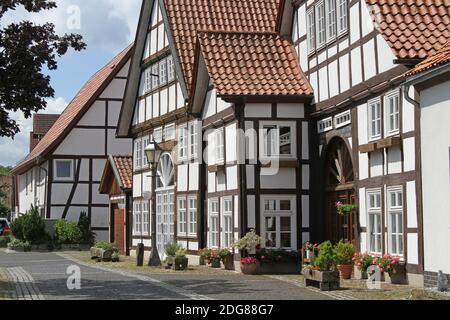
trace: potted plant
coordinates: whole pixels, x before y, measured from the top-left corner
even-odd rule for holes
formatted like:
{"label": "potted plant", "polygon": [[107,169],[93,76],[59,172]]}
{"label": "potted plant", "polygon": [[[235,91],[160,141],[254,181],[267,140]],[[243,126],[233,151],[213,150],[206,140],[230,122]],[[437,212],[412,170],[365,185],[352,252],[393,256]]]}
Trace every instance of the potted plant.
{"label": "potted plant", "polygon": [[221,259],[218,253],[218,250],[211,250],[209,257],[209,263],[210,263],[212,268],[220,268],[221,266],[220,261],[221,263]]}
{"label": "potted plant", "polygon": [[174,262],[174,270],[178,271],[182,270],[186,270],[188,265],[188,259],[186,256],[186,250],[181,248],[176,252]]}
{"label": "potted plant", "polygon": [[355,252],[354,248],[352,244],[341,240],[335,247],[335,257],[337,266],[336,266],[339,273],[341,279],[350,279],[352,274],[353,268],[352,260],[354,256]]}
{"label": "potted plant", "polygon": [[245,258],[241,258],[240,262],[241,270],[242,273],[248,275],[253,275],[257,274],[258,270],[258,268],[257,259],[253,257],[243,257]]}
{"label": "potted plant", "polygon": [[114,243],[105,242],[101,241],[100,242],[96,242],[94,246],[90,248],[91,258],[93,259],[97,259],[100,261],[111,261],[112,259],[113,253],[119,251]]}
{"label": "potted plant", "polygon": [[226,270],[234,270],[233,254],[231,250],[226,248],[225,248],[218,251],[218,255],[223,263]]}
{"label": "potted plant", "polygon": [[354,266],[355,278],[358,279],[356,280],[367,279],[367,270],[372,263],[374,258],[367,253],[361,253],[359,252],[354,254],[353,260]]}
{"label": "potted plant", "polygon": [[308,241],[304,244],[304,248],[306,255],[306,259],[310,260],[314,254],[314,245]]}
{"label": "potted plant", "polygon": [[178,250],[182,249],[182,247],[175,242],[171,242],[171,243],[166,244],[165,248],[165,252],[166,256],[167,256],[165,260],[167,267],[171,268],[174,265],[175,261],[176,254]]}
{"label": "potted plant", "polygon": [[199,264],[204,266],[205,265],[210,262],[209,261],[210,251],[212,250],[204,248],[199,251],[199,256],[200,256],[199,260]]}
{"label": "potted plant", "polygon": [[256,254],[257,247],[260,247],[262,243],[262,238],[258,235],[256,233],[253,229],[249,232],[243,237],[240,240],[233,244],[234,245],[232,246],[237,248],[245,253],[244,255],[251,254]]}
{"label": "potted plant", "polygon": [[321,291],[326,291],[339,289],[340,285],[339,278],[339,272],[335,271],[335,254],[333,246],[330,241],[326,241],[320,245],[319,253],[317,257],[313,257],[312,262],[309,266],[305,267],[303,271],[303,274],[305,278],[305,285],[308,286],[314,285],[319,286]]}
{"label": "potted plant", "polygon": [[340,201],[339,201],[335,203],[335,204],[337,211],[338,214],[344,216],[350,215],[352,213],[356,211],[357,207],[356,205],[352,204],[344,204]]}
{"label": "potted plant", "polygon": [[404,262],[402,262],[400,256],[395,256],[388,254],[383,255],[379,260],[378,266],[381,272],[388,273],[390,280],[392,284],[404,284],[406,281],[406,267]]}

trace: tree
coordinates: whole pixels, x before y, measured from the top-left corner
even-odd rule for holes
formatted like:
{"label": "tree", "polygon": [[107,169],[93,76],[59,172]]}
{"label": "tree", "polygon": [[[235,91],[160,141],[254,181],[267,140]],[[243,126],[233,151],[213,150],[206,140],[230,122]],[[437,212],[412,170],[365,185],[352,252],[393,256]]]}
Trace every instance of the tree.
{"label": "tree", "polygon": [[54,91],[50,84],[50,77],[43,74],[42,69],[45,65],[50,70],[57,70],[57,57],[64,56],[70,47],[79,52],[87,46],[82,40],[82,36],[77,34],[67,34],[60,36],[56,34],[54,24],[50,23],[38,25],[28,21],[13,23],[3,27],[1,21],[7,12],[22,6],[29,12],[37,13],[45,10],[49,10],[57,7],[55,1],[45,0],[0,0],[0,132],[0,136],[13,137],[20,131],[17,123],[9,117],[9,112],[21,111],[27,119],[31,117],[32,113],[45,109],[46,105],[46,98],[54,97]]}

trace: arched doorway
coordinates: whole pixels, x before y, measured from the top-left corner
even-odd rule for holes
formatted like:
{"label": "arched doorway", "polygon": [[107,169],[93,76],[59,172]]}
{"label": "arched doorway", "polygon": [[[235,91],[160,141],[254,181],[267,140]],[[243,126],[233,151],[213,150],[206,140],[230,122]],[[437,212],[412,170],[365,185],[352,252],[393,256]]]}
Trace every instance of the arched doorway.
{"label": "arched doorway", "polygon": [[325,161],[325,238],[335,243],[343,239],[355,244],[355,240],[357,237],[357,224],[358,222],[357,213],[346,216],[342,216],[337,213],[336,206],[336,202],[340,201],[344,204],[353,204],[355,201],[354,174],[352,160],[350,153],[344,140],[340,138],[333,138],[328,145]]}
{"label": "arched doorway", "polygon": [[174,196],[174,178],[175,172],[172,160],[169,153],[164,153],[161,157],[157,167],[156,196],[156,225],[157,227],[156,232],[157,242],[156,240],[157,247],[161,260],[165,259],[165,245],[174,241],[174,207],[175,203]]}

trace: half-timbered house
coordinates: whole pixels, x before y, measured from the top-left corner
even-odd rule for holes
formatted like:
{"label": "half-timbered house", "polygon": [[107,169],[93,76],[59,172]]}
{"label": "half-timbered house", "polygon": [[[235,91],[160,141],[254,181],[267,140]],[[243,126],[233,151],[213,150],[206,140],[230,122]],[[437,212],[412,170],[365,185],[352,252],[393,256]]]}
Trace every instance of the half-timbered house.
{"label": "half-timbered house", "polygon": [[18,212],[23,213],[29,210],[32,205],[38,208],[45,219],[59,219],[78,220],[81,212],[86,212],[91,220],[92,228],[99,240],[109,240],[109,200],[107,195],[100,194],[99,185],[108,154],[131,154],[131,141],[126,139],[117,139],[115,135],[129,67],[129,59],[133,47],[129,46],[89,79],[50,129],[23,161],[15,167],[14,172],[18,181]]}

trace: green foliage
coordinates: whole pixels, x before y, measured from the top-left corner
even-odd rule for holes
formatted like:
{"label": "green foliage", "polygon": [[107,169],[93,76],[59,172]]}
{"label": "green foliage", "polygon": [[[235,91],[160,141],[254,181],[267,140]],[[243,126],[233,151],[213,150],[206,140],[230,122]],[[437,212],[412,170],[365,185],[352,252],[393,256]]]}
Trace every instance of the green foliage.
{"label": "green foliage", "polygon": [[95,233],[92,231],[91,226],[90,220],[86,213],[87,212],[82,212],[81,211],[80,216],[78,223],[78,227],[81,233],[81,243],[86,244],[92,245],[94,243],[95,237]]}
{"label": "green foliage", "polygon": [[335,247],[335,254],[336,264],[343,265],[347,265],[352,264],[352,260],[354,256],[355,252],[355,250],[352,244],[341,240]]}
{"label": "green foliage", "polygon": [[224,248],[226,249],[221,249],[218,251],[218,255],[222,261],[228,257],[232,256],[232,252],[228,249]]}
{"label": "green foliage", "polygon": [[335,252],[332,243],[329,241],[325,241],[327,242],[323,242],[320,246],[320,250],[318,256],[314,258],[312,262],[313,266],[319,268],[320,271],[331,271],[335,264]]}
{"label": "green foliage", "polygon": [[9,243],[14,239],[9,235],[5,235],[7,236],[0,236],[0,248],[6,248],[8,244]]}
{"label": "green foliage", "polygon": [[263,248],[264,249],[259,250],[256,255],[256,258],[262,262],[269,262],[274,263],[278,262],[291,263],[295,263],[299,262],[300,258],[298,252],[294,251],[282,250],[271,250]]}
{"label": "green foliage", "polygon": [[13,239],[8,245],[8,247],[14,250],[14,248],[22,247],[27,251],[31,249],[31,245],[28,241],[24,241],[17,239]]}
{"label": "green foliage", "polygon": [[5,166],[0,165],[0,176],[4,176],[9,175],[9,174],[12,170],[12,167],[8,166],[5,167]]}
{"label": "green foliage", "polygon": [[105,250],[109,250],[118,251],[117,248],[116,244],[102,241],[95,243],[95,248],[97,248]]}
{"label": "green foliage", "polygon": [[64,244],[77,244],[81,243],[82,238],[83,234],[79,228],[77,222],[64,220],[65,219],[61,219],[56,221],[55,226],[55,239],[57,243]]}
{"label": "green foliage", "polygon": [[20,131],[19,124],[10,117],[13,111],[22,112],[25,118],[31,117],[32,113],[46,108],[46,99],[54,96],[54,90],[50,84],[50,77],[44,74],[43,69],[52,70],[58,69],[58,58],[66,54],[70,47],[77,51],[85,49],[86,45],[79,34],[67,34],[60,36],[56,33],[55,25],[51,23],[38,24],[27,20],[9,23],[5,18],[5,14],[23,7],[27,12],[41,13],[45,10],[49,10],[57,7],[55,1],[45,0],[9,0],[0,2],[0,77],[1,81],[0,88],[0,136],[12,137]]}
{"label": "green foliage", "polygon": [[206,249],[202,249],[200,252],[200,256],[204,258],[205,259],[209,259],[212,250],[210,249],[204,248]]}
{"label": "green foliage", "polygon": [[11,225],[11,229],[13,234],[15,238],[22,241],[26,241],[32,244],[42,244],[47,242],[50,237],[46,231],[44,220],[39,216],[39,211],[36,207],[32,206],[30,210],[26,214],[21,216],[13,221]]}
{"label": "green foliage", "polygon": [[171,242],[173,243],[168,243],[165,247],[165,252],[167,256],[171,256],[172,257],[176,256],[177,251],[181,249],[183,249],[180,245],[175,242]]}
{"label": "green foliage", "polygon": [[119,262],[120,260],[120,256],[119,252],[115,251],[111,256],[111,261],[114,262]]}
{"label": "green foliage", "polygon": [[245,250],[249,251],[250,250],[254,250],[254,249],[262,244],[262,238],[258,235],[256,234],[255,230],[252,230],[249,232],[232,246],[236,247],[240,250]]}
{"label": "green foliage", "polygon": [[176,251],[175,257],[178,258],[184,258],[186,257],[186,253],[187,253],[186,249],[180,248],[180,249]]}

